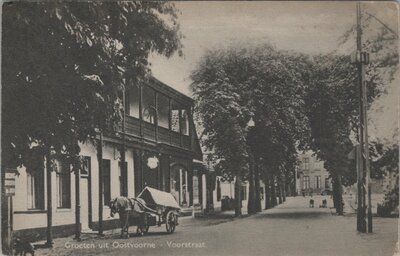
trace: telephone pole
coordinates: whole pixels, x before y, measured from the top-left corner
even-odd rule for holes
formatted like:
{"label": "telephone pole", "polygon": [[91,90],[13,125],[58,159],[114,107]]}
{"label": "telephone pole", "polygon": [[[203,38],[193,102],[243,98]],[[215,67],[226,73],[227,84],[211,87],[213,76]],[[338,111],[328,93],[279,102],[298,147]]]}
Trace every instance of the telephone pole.
{"label": "telephone pole", "polygon": [[[358,194],[359,198],[357,216],[357,227],[358,231],[372,233],[372,222],[371,199],[370,176],[369,151],[368,134],[368,124],[367,111],[368,107],[367,96],[367,89],[365,79],[365,67],[369,60],[369,54],[362,51],[362,32],[361,19],[362,15],[361,10],[361,4],[359,1],[357,4],[357,50],[355,56],[355,61],[357,65],[358,73],[359,99],[359,110],[360,114],[359,129],[359,136],[361,156],[358,166],[359,173],[358,176],[358,189],[361,190]],[[365,216],[367,216],[367,220],[368,226],[366,227],[366,223]]]}

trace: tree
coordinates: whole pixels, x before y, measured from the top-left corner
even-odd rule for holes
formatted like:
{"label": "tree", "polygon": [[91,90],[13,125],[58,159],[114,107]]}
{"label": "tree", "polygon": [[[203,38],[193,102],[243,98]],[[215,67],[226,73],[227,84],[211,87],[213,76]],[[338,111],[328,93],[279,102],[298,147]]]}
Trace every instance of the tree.
{"label": "tree", "polygon": [[[35,2],[10,2],[3,5],[2,74],[3,81],[2,96],[2,168],[24,165],[31,169],[38,169],[30,166],[32,155],[36,154],[40,158],[46,157],[47,161],[48,179],[52,168],[51,163],[56,155],[67,155],[67,159],[74,166],[73,170],[79,167],[79,142],[94,141],[97,129],[106,134],[115,135],[122,112],[121,99],[122,85],[128,88],[136,83],[139,79],[144,79],[149,72],[147,58],[152,51],[168,56],[181,48],[177,11],[173,4],[164,2]],[[51,201],[51,193],[47,197]]]}
{"label": "tree", "polygon": [[[103,131],[114,131],[121,117],[119,95],[122,83],[130,86],[149,72],[147,58],[151,50],[168,56],[181,47],[176,20],[176,10],[172,4],[159,2],[143,2],[49,3],[34,3],[12,2],[3,5],[3,102],[2,106],[3,120],[3,152],[10,153],[10,157],[5,157],[11,165],[25,163],[25,157],[34,143],[38,146],[46,145],[56,151],[66,153],[74,151],[78,143],[95,137],[97,128]],[[172,25],[160,18],[161,13],[171,18]]]}
{"label": "tree", "polygon": [[[236,177],[236,182],[243,177],[248,181],[250,186],[248,208],[250,213],[257,212],[257,194],[255,180],[260,175],[259,170],[268,170],[268,175],[263,175],[265,184],[281,175],[281,165],[285,163],[287,156],[291,154],[296,155],[295,143],[307,134],[306,119],[303,108],[304,104],[302,97],[304,90],[303,79],[307,76],[303,70],[304,56],[288,52],[281,52],[268,45],[262,45],[248,48],[233,47],[225,51],[221,50],[212,51],[206,54],[192,76],[194,95],[196,102],[196,110],[199,114],[205,135],[205,144],[224,160],[220,165],[222,170]],[[251,116],[254,117],[255,127],[246,127]],[[283,179],[279,179],[279,188],[282,188]],[[265,168],[258,168],[262,163],[266,164]],[[235,194],[236,199],[241,195]],[[237,202],[237,208],[241,203]],[[274,192],[275,185],[272,186]],[[271,176],[271,179],[265,178]]]}
{"label": "tree", "polygon": [[238,49],[231,49],[225,52],[218,50],[208,52],[202,59],[198,67],[192,74],[194,97],[196,104],[195,109],[199,116],[201,125],[203,127],[204,143],[206,147],[214,152],[215,156],[219,159],[223,159],[219,164],[219,169],[226,173],[226,176],[230,176],[235,178],[235,216],[241,215],[241,184],[242,180],[246,174],[245,170],[248,168],[248,149],[246,138],[247,124],[250,118],[250,113],[243,92],[246,70],[241,68],[247,66],[249,60],[238,54]]}
{"label": "tree", "polygon": [[[308,111],[307,115],[310,121],[312,137],[309,145],[316,153],[319,158],[325,161],[325,166],[329,172],[333,182],[334,201],[338,214],[342,213],[341,185],[352,185],[356,179],[356,173],[350,168],[346,156],[355,142],[352,138],[358,140],[359,118],[359,91],[357,81],[357,72],[349,57],[334,52],[333,54],[314,56],[314,64],[311,82],[307,90],[306,102]],[[397,69],[398,63],[397,34],[393,34],[392,30],[373,15],[364,10],[362,23],[363,33],[363,50],[370,53],[370,64],[366,66],[367,103],[369,108],[374,100],[385,92],[385,88],[392,82]],[[340,39],[339,46],[351,42],[356,32],[356,27],[352,26]]]}
{"label": "tree", "polygon": [[283,185],[284,177],[287,173],[286,168],[291,161],[296,158],[297,153],[295,149],[297,146],[302,147],[309,136],[308,123],[305,114],[303,97],[309,76],[309,61],[306,56],[292,52],[278,51],[267,45],[261,45],[253,52],[255,68],[254,76],[251,77],[253,86],[247,89],[252,92],[251,103],[255,118],[254,139],[252,145],[253,151],[258,153],[262,159],[264,183],[271,186],[267,186],[266,207],[277,205],[276,196],[275,180],[277,181],[278,187],[278,195],[284,195],[285,191]]}

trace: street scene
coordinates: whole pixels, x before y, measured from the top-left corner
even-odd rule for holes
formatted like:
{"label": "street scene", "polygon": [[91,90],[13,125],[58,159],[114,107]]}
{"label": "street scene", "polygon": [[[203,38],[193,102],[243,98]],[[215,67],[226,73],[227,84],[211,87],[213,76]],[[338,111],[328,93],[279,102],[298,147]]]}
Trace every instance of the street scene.
{"label": "street scene", "polygon": [[[147,236],[139,237],[134,235],[129,239],[119,239],[117,230],[109,232],[105,237],[100,239],[87,235],[79,243],[68,238],[56,240],[54,248],[38,250],[38,255],[92,255],[98,252],[105,255],[113,255],[117,253],[121,255],[226,255],[299,255],[299,250],[306,255],[395,255],[393,244],[397,243],[397,219],[391,218],[380,218],[376,220],[377,230],[373,236],[359,235],[354,231],[355,215],[351,214],[341,217],[335,215],[333,209],[327,208],[308,208],[308,198],[294,197],[276,208],[264,211],[260,214],[236,219],[226,214],[204,218],[184,218],[173,235],[165,235],[163,228],[151,228]],[[108,248],[97,249],[104,244],[108,244]],[[324,197],[318,196],[315,201],[322,201]],[[83,246],[73,251],[69,248]],[[328,206],[332,207],[331,199]]]}
{"label": "street scene", "polygon": [[2,4],[1,217],[1,246],[3,255],[328,255],[400,255],[398,236],[399,201],[399,131],[398,122],[399,46],[398,4],[394,2],[317,1],[152,1],[38,2],[6,2]]}

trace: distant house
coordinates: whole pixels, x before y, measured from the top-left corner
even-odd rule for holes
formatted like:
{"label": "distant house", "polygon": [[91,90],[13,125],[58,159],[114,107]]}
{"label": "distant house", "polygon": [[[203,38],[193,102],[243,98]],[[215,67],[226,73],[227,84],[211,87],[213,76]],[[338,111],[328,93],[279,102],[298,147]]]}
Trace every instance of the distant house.
{"label": "distant house", "polygon": [[[111,198],[122,195],[134,198],[146,186],[170,192],[182,207],[189,207],[196,203],[202,203],[201,197],[206,189],[206,171],[201,162],[203,157],[192,116],[194,100],[152,77],[148,82],[143,82],[135,86],[126,92],[125,110],[125,136],[121,136],[121,131],[114,136],[104,136],[102,148],[102,155],[99,159],[99,150],[94,144],[81,144],[81,154],[85,160],[80,173],[79,183],[75,183],[75,174],[71,172],[71,167],[60,159],[57,164],[57,171],[51,173],[52,217],[53,237],[70,235],[74,233],[76,200],[76,186],[79,186],[80,210],[80,219],[82,230],[98,230],[100,221],[103,229],[117,227],[116,217],[110,218],[108,204]],[[22,167],[16,177],[16,191],[13,210],[14,220],[13,228],[17,235],[34,237],[41,240],[46,237],[47,217],[47,184],[45,168],[31,172]],[[120,149],[125,140],[125,163],[126,168],[122,168]],[[104,205],[100,206],[99,183],[103,190],[101,197]],[[101,185],[99,169],[102,165]],[[100,212],[104,215],[101,219]]]}
{"label": "distant house", "polygon": [[331,191],[332,189],[331,179],[329,178],[329,174],[324,167],[324,162],[320,160],[315,156],[313,156],[313,152],[309,151],[308,152],[299,154],[298,158],[300,162],[300,164],[297,170],[296,181],[296,191],[298,195],[302,195],[304,192],[307,196],[312,193],[315,194],[320,194],[325,191]]}

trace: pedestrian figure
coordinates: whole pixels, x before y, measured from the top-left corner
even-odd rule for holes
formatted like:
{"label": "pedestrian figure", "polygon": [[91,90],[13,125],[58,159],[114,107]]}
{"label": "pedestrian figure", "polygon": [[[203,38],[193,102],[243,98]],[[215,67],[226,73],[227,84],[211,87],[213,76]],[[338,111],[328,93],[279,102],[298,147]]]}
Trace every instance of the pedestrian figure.
{"label": "pedestrian figure", "polygon": [[314,208],[314,201],[312,197],[312,196],[311,194],[311,198],[309,202],[309,206],[310,208]]}

